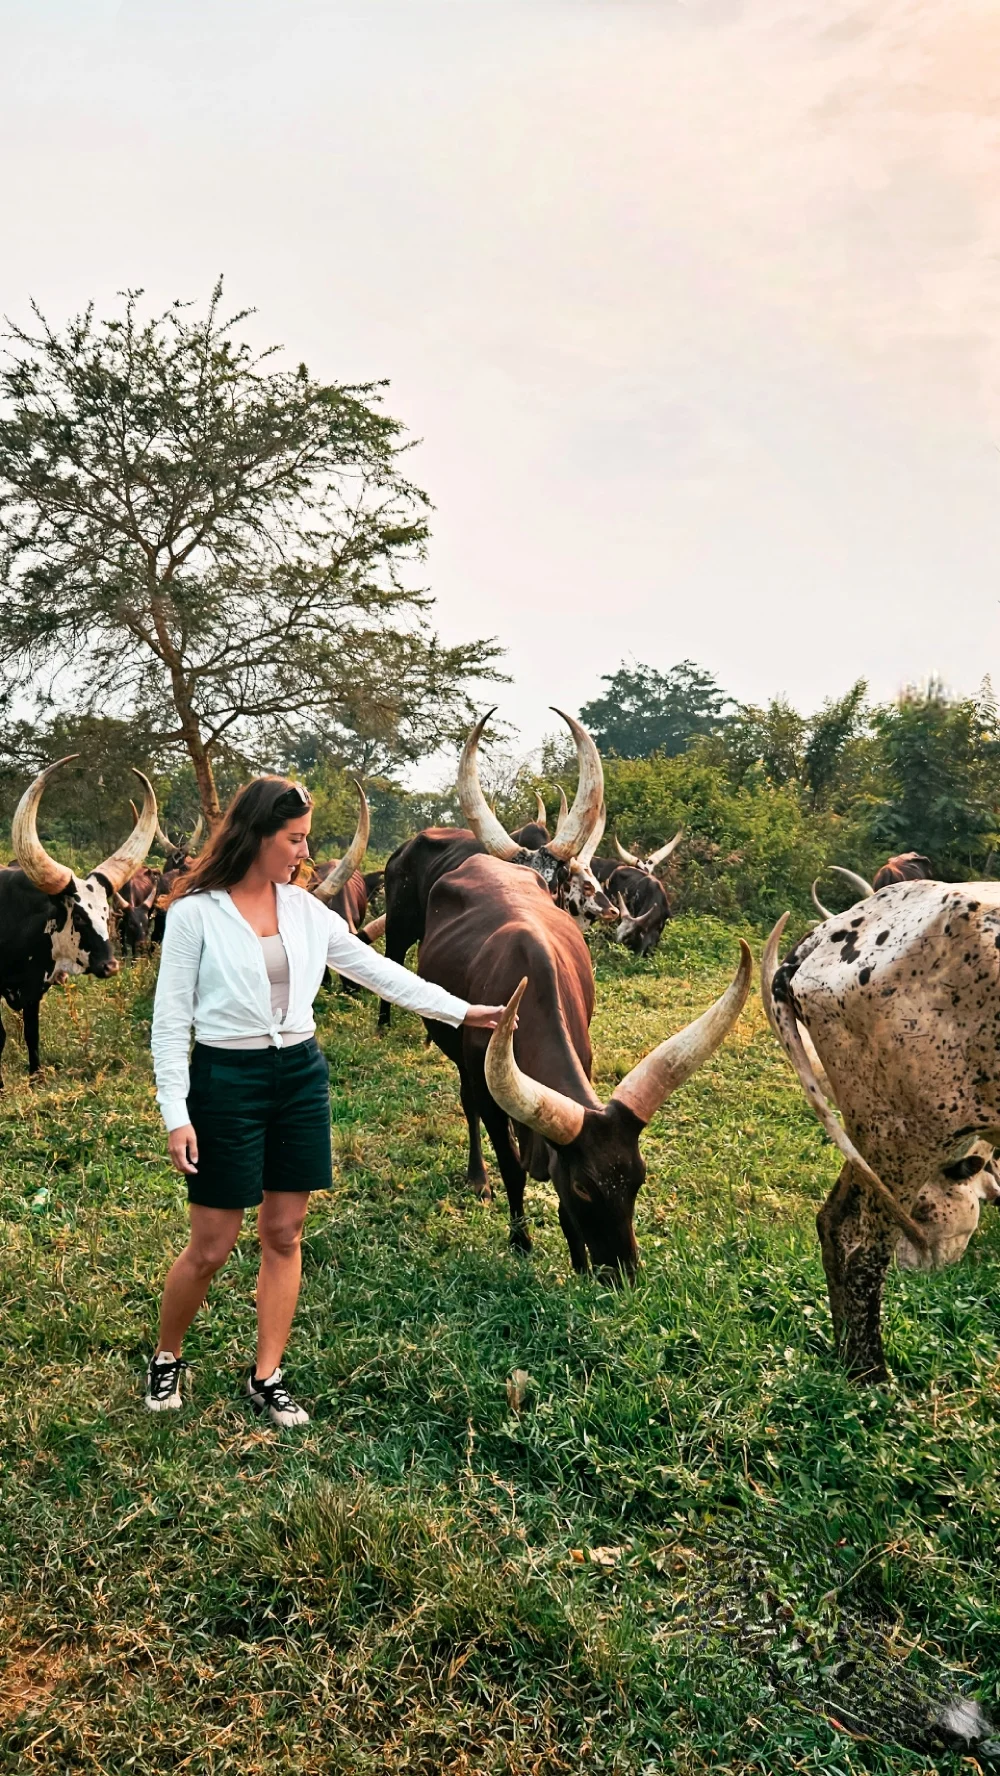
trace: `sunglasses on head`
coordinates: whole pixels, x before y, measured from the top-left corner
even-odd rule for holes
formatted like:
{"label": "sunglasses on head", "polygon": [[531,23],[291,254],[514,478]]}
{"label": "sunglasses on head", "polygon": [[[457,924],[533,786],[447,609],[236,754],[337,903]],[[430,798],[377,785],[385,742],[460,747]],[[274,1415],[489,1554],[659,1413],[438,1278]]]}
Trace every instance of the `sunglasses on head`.
{"label": "sunglasses on head", "polygon": [[279,796],[274,805],[275,814],[291,817],[300,812],[311,809],[312,801],[308,793],[301,785],[296,783],[292,785]]}

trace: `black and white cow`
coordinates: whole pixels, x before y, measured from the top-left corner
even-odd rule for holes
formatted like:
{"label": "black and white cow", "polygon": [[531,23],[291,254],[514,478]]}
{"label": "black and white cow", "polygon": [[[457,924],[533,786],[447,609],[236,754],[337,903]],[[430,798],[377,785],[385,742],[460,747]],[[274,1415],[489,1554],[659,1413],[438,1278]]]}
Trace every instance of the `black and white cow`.
{"label": "black and white cow", "polygon": [[[14,816],[12,835],[16,864],[0,870],[0,997],[23,1016],[30,1074],[39,1071],[39,1005],[50,985],[85,972],[106,979],[120,969],[111,947],[111,910],[122,889],[143,862],[156,830],[156,800],[151,784],[137,771],[144,790],[143,810],[126,843],[84,878],[49,857],[38,837],[36,821],[38,805],[48,777],[70,758],[65,758],[43,770],[22,797]],[[6,1040],[0,1019],[0,1059]]]}

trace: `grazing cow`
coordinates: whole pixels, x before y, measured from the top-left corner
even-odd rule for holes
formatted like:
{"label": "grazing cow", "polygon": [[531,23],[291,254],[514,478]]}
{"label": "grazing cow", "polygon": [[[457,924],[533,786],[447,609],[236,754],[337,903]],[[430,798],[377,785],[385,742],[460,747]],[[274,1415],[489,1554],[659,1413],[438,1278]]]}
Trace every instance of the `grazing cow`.
{"label": "grazing cow", "polygon": [[469,1135],[468,1179],[481,1196],[489,1195],[480,1142],[480,1119],[490,1135],[509,1202],[511,1246],[525,1253],[532,1247],[523,1212],[526,1177],[551,1178],[559,1200],[559,1218],[576,1271],[594,1270],[612,1279],[634,1276],[637,1254],[633,1223],[634,1200],[646,1174],[638,1137],[657,1109],[719,1045],[736,1021],[748,993],[752,964],[748,947],[741,940],[741,963],[733,984],[708,1012],[637,1063],[604,1106],[591,1085],[590,1021],[594,1003],[593,975],[587,946],[575,923],[556,905],[535,873],[479,854],[440,878],[429,895],[419,974],[479,1003],[508,1003],[504,1017],[487,1044],[487,1033],[426,1022],[430,1037],[457,1066]]}
{"label": "grazing cow", "polygon": [[[156,803],[152,785],[137,771],[144,790],[143,810],[127,841],[83,879],[56,861],[43,849],[36,830],[37,807],[49,776],[76,755],[70,755],[43,770],[21,798],[14,816],[12,833],[16,864],[0,870],[0,996],[16,1011],[22,1012],[30,1074],[39,1071],[39,1006],[50,985],[85,972],[105,979],[120,970],[110,940],[110,903],[142,865],[156,829]],[[0,1019],[0,1058],[7,1039]]]}
{"label": "grazing cow", "polygon": [[617,905],[621,916],[613,935],[613,939],[641,958],[655,953],[665,925],[671,914],[670,904],[661,884],[650,872],[629,866],[618,866],[605,881],[606,892]]}
{"label": "grazing cow", "polygon": [[[574,734],[580,766],[580,782],[571,815],[560,789],[561,813],[555,837],[535,850],[518,846],[485,803],[476,771],[476,749],[486,718],[476,726],[463,751],[459,774],[460,797],[472,830],[442,827],[425,830],[396,849],[385,867],[385,955],[403,964],[410,948],[423,938],[429,894],[439,879],[472,856],[502,850],[505,857],[539,873],[556,899],[583,927],[598,919],[615,919],[614,908],[593,875],[589,862],[604,831],[603,774],[597,749],[587,732],[569,717],[564,717]],[[392,1007],[382,1000],[378,1016],[379,1027],[389,1027]],[[566,832],[570,849],[563,849]],[[589,833],[582,823],[592,821]],[[582,846],[578,835],[587,832]]]}
{"label": "grazing cow", "polygon": [[886,1375],[880,1323],[884,1276],[893,1255],[904,1268],[932,1268],[958,1261],[978,1223],[981,1202],[1000,1199],[991,1153],[1000,1138],[1000,883],[944,884],[918,880],[889,887],[815,928],[777,965],[784,916],[770,937],[761,969],[764,1006],[812,1107],[846,1161],[817,1221],[837,1344],[853,1377],[878,1381]]}

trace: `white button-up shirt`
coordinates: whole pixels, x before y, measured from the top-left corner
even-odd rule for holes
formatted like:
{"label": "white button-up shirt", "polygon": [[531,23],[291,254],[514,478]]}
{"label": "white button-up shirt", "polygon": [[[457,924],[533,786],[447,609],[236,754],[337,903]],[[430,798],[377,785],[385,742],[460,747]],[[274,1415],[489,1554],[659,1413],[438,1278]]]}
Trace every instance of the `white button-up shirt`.
{"label": "white button-up shirt", "polygon": [[186,895],[168,910],[153,1014],[152,1049],[157,1095],[168,1132],[188,1122],[190,1036],[205,1042],[264,1036],[281,1047],[283,1030],[305,1034],[315,1029],[312,1006],[327,966],[406,1009],[456,1027],[464,1021],[469,1004],[389,960],[351,934],[345,921],[318,899],[297,887],[278,884],[276,888],[278,926],[289,964],[289,1002],[284,1018],[277,1020],[271,1008],[270,989],[261,941],[225,890]]}

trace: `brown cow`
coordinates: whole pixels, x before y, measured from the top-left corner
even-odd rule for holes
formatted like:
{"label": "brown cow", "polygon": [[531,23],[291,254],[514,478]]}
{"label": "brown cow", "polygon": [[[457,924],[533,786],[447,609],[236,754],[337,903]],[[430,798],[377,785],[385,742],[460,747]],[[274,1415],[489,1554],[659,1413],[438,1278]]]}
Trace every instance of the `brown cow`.
{"label": "brown cow", "polygon": [[576,1271],[594,1270],[612,1279],[633,1276],[638,1262],[633,1223],[634,1200],[646,1174],[638,1137],[657,1109],[723,1041],[742,1010],[752,976],[750,950],[741,940],[741,964],[731,987],[700,1019],[658,1047],[631,1070],[604,1106],[592,1087],[589,1026],[594,1004],[593,975],[587,946],[574,921],[556,905],[535,872],[477,854],[441,878],[430,892],[419,974],[474,1002],[507,1003],[507,1012],[487,1045],[487,1033],[427,1022],[428,1034],[459,1069],[461,1096],[469,1131],[468,1179],[483,1197],[490,1197],[480,1143],[480,1119],[486,1125],[506,1189],[510,1215],[510,1244],[524,1253],[532,1249],[523,1210],[526,1177],[551,1178],[559,1200],[559,1218]]}

